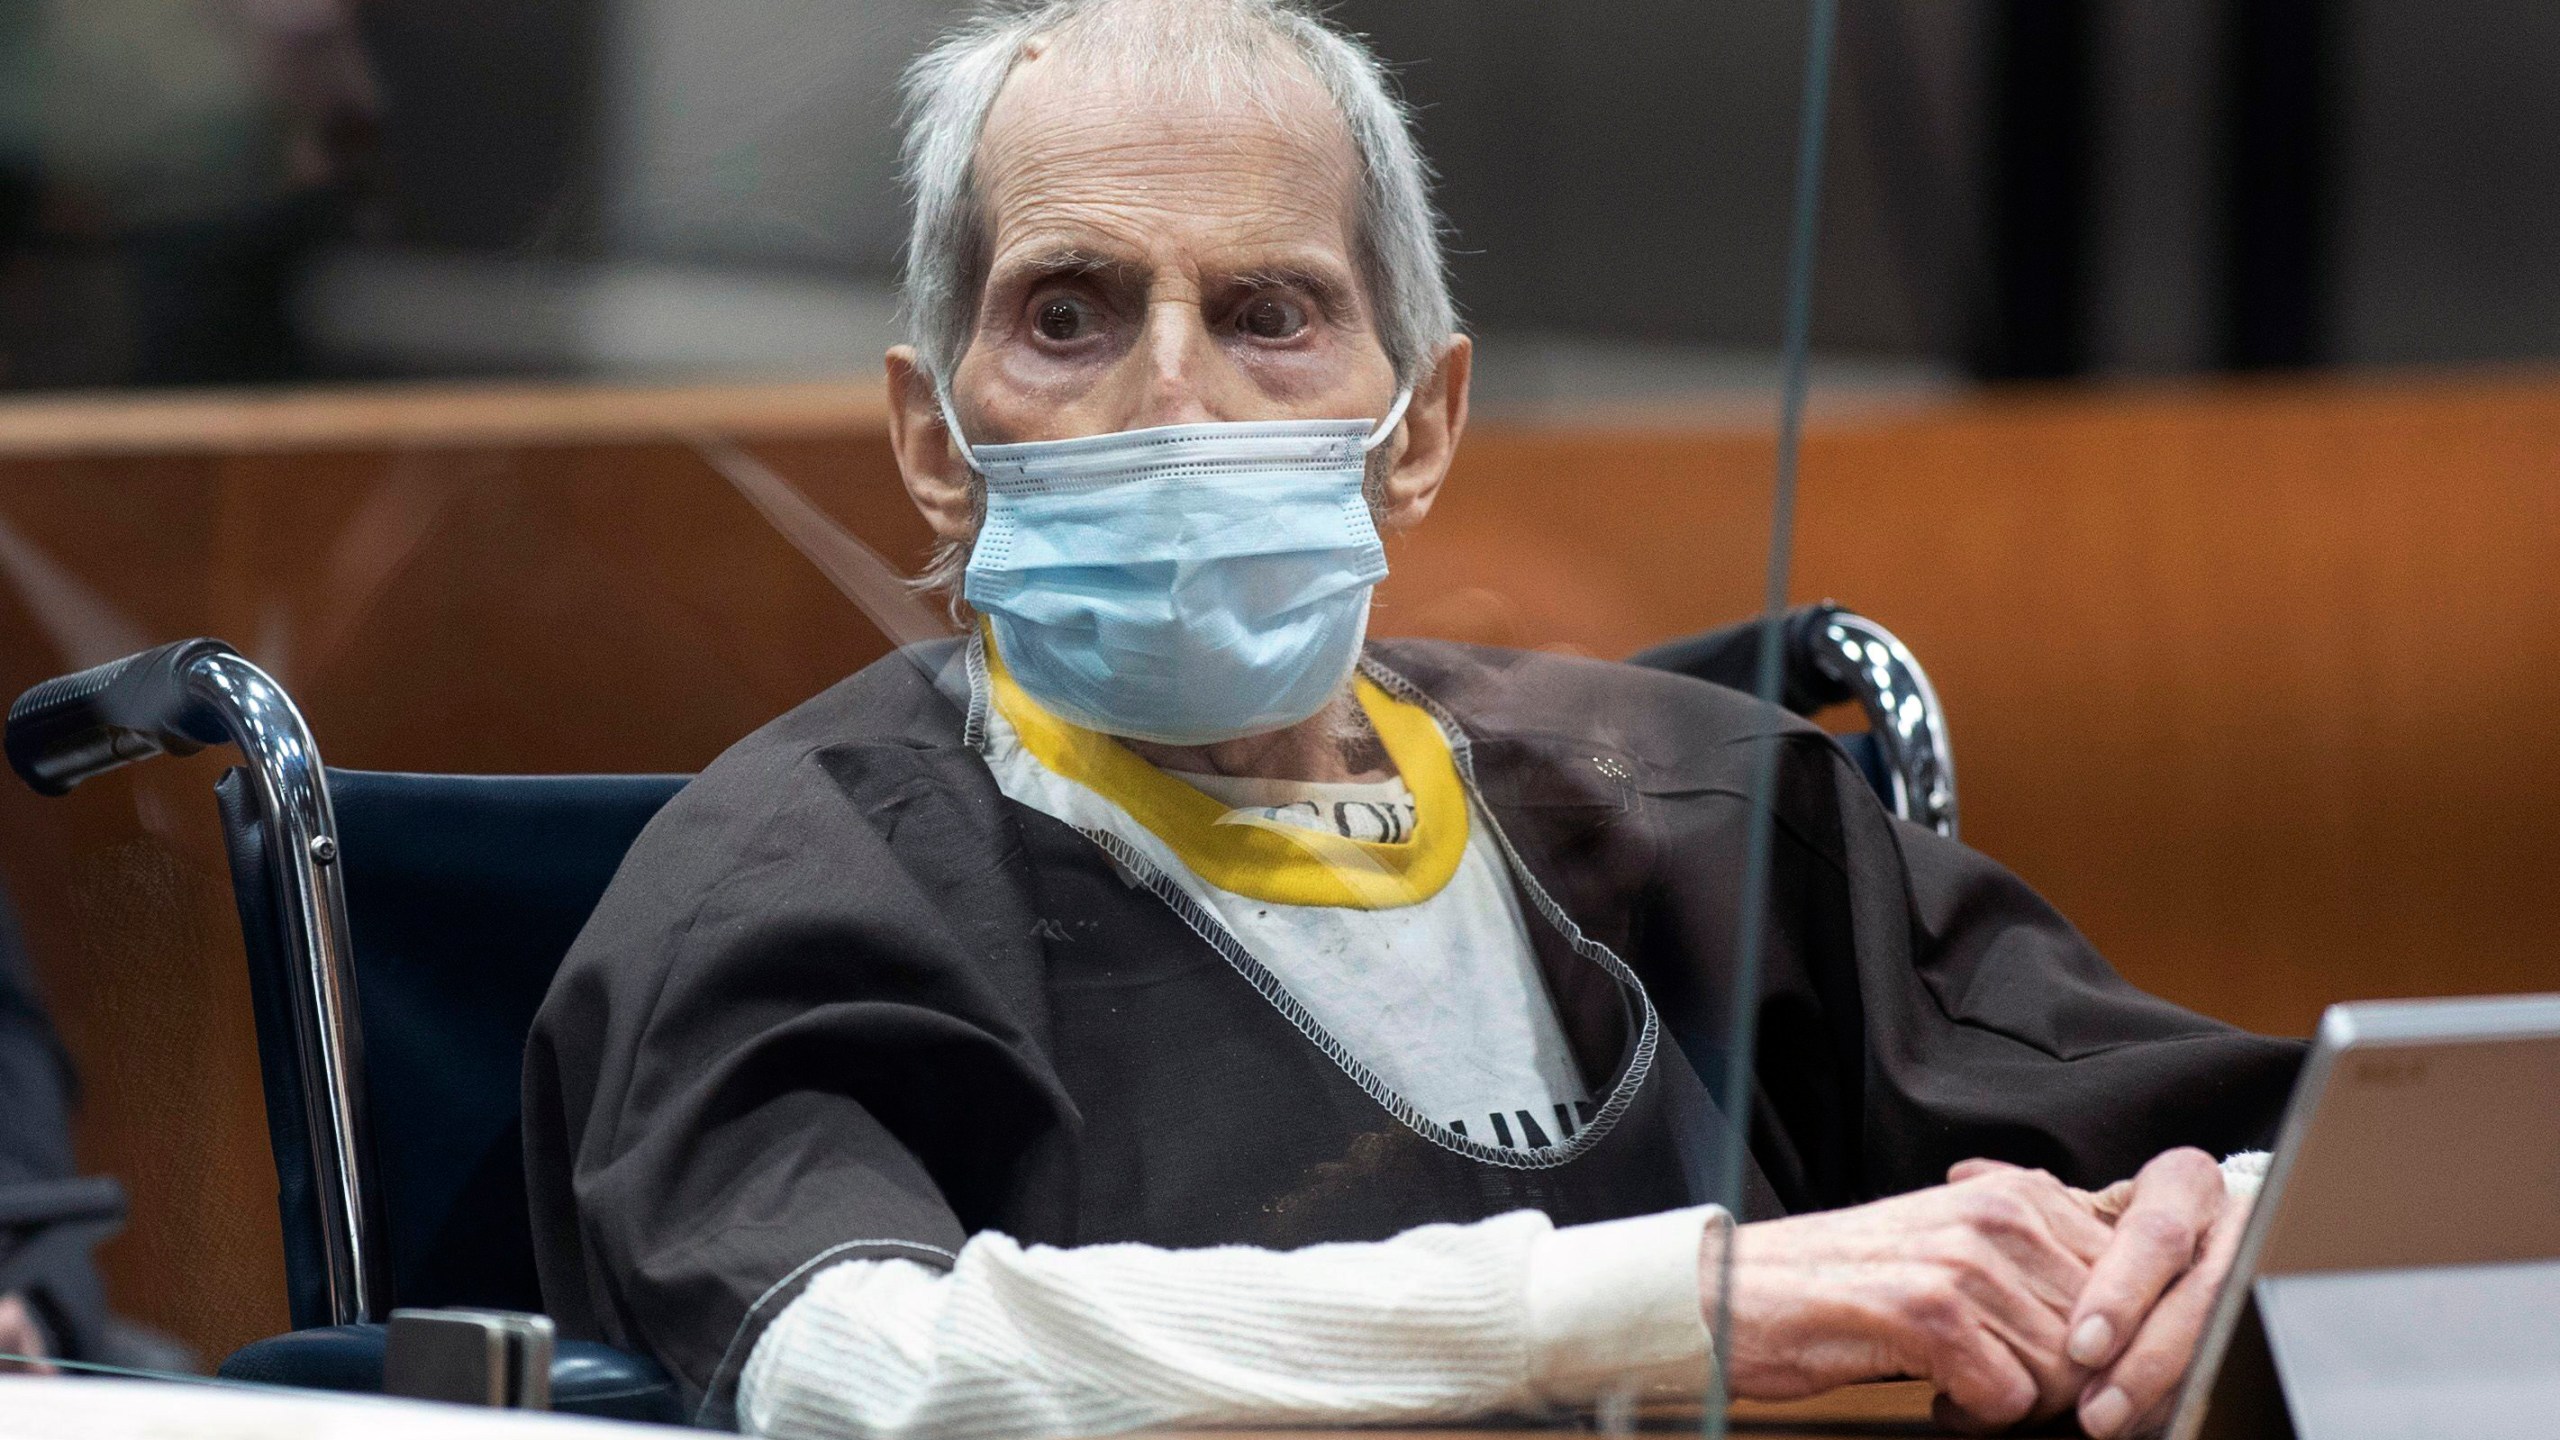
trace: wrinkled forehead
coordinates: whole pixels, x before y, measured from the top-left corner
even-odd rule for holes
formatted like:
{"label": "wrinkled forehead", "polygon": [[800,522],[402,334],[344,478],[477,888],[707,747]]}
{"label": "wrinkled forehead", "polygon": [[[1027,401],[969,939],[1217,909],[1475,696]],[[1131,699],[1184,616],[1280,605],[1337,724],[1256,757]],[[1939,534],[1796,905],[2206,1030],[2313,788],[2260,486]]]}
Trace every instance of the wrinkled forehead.
{"label": "wrinkled forehead", "polygon": [[1155,66],[1062,46],[1034,52],[1017,65],[987,116],[973,166],[993,260],[1024,249],[1089,249],[1193,265],[1262,250],[1314,249],[1350,260],[1355,242],[1359,164],[1347,126],[1330,95],[1296,55],[1275,44],[1224,60],[1212,70],[1200,64]]}

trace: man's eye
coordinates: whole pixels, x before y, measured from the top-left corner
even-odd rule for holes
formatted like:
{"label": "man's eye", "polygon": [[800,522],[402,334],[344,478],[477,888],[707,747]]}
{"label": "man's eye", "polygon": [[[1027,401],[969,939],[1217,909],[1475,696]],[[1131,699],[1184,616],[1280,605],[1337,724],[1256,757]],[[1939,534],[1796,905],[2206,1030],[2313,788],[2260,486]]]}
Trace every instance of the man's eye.
{"label": "man's eye", "polygon": [[1039,303],[1035,313],[1035,327],[1044,338],[1058,343],[1079,339],[1089,327],[1091,320],[1090,308],[1080,301],[1069,297],[1054,297]]}
{"label": "man's eye", "polygon": [[1309,322],[1304,307],[1285,296],[1266,295],[1256,297],[1245,305],[1239,314],[1238,323],[1243,332],[1256,338],[1276,340],[1290,338],[1304,329]]}

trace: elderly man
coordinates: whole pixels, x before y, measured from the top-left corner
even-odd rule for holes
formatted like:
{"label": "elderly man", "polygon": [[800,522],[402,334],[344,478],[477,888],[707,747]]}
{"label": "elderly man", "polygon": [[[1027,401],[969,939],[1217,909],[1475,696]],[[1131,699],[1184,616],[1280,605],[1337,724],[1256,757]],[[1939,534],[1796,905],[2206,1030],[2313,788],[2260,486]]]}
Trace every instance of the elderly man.
{"label": "elderly man", "polygon": [[[1874,1377],[1927,1377],[1949,1422],[1989,1428],[2070,1410],[2102,1437],[2156,1422],[2235,1240],[2247,1165],[2210,1159],[2264,1143],[2298,1064],[2297,1046],[2236,1033],[2129,989],[2020,883],[1983,858],[1888,816],[1821,734],[1714,686],[1608,664],[1364,638],[1381,541],[1429,515],[1466,422],[1470,342],[1455,331],[1420,160],[1372,56],[1289,0],[1058,0],[970,21],[911,71],[912,343],[889,354],[893,446],[973,619],[965,644],[875,664],[740,743],[678,797],[642,838],[559,976],[527,1059],[527,1145],[544,1290],[564,1326],[657,1354],[717,1419],[789,1434],[1034,1436],[1183,1423],[1410,1420],[1583,1402],[1627,1385],[1704,1383],[1715,1259],[1731,1234],[1733,1388],[1774,1398]],[[1771,934],[1742,1225],[1708,1205],[1718,1037],[1732,1018],[1732,939],[1750,742],[1782,752]]]}

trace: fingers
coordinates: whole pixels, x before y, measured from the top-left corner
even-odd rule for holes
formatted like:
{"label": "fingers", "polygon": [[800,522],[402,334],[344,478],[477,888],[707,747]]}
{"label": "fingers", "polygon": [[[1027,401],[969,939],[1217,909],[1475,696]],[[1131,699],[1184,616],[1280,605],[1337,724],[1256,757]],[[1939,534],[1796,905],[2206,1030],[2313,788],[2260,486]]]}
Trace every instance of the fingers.
{"label": "fingers", "polygon": [[2092,1194],[2069,1189],[2042,1172],[1982,1159],[1959,1162],[1947,1172],[1951,1190],[1967,1192],[1966,1229],[1986,1240],[1998,1259],[1959,1263],[1973,1334],[1937,1333],[1926,1371],[1941,1389],[1935,1417],[1942,1426],[1979,1431],[2060,1413],[2076,1397],[2081,1425],[2100,1440],[2154,1430],[2164,1419],[2236,1248],[2246,1208],[2229,1203],[2218,1164],[2200,1150],[2183,1149],[2158,1156],[2135,1177]]}
{"label": "fingers", "polygon": [[2087,1286],[2071,1312],[2068,1353],[2075,1363],[2094,1369],[2115,1360],[2158,1299],[2196,1262],[2198,1249],[2228,1204],[2219,1166],[2201,1150],[2179,1149],[2157,1156],[2136,1176],[2106,1248],[2094,1261]]}
{"label": "fingers", "polygon": [[1856,1207],[1740,1226],[1735,1233],[1731,1352],[1735,1393],[1772,1397],[1807,1394],[1857,1380],[1909,1375],[1928,1378],[1950,1399],[1946,1411],[1969,1428],[2000,1427],[2037,1414],[2061,1414],[2078,1396],[2086,1374],[2060,1360],[2066,1314],[2086,1279],[2087,1263],[2053,1238],[2053,1225],[2069,1218],[2071,1204],[2052,1177],[2017,1170]]}
{"label": "fingers", "polygon": [[2132,1181],[2123,1181],[2094,1194],[2065,1186],[2047,1171],[2035,1170],[1992,1159],[1976,1158],[1958,1162],[1947,1171],[1951,1187],[1972,1180],[2003,1176],[2020,1178],[2030,1184],[2057,1240],[2084,1261],[2094,1261],[2112,1243],[2114,1222],[2122,1210],[2121,1196],[2130,1195]]}
{"label": "fingers", "polygon": [[[1988,1324],[1973,1298],[1949,1295],[1917,1297],[1909,1306],[1907,1317],[1921,1333],[1926,1350],[1910,1368],[1929,1377],[1939,1394],[1933,1410],[1941,1427],[1968,1433],[1989,1433],[2060,1408],[2049,1405],[2050,1377],[2038,1374],[2028,1361],[2038,1348],[2030,1341],[2022,1344],[2001,1332],[2011,1327]],[[2050,1344],[2042,1353],[2056,1353]]]}
{"label": "fingers", "polygon": [[2025,1202],[2032,1209],[2045,1234],[2083,1263],[2095,1261],[2113,1243],[2113,1227],[2098,1215],[2091,1196],[2063,1184],[2050,1173],[1990,1160],[1973,1160],[1951,1167],[1951,1180],[1955,1189],[1969,1194],[1984,1182]]}
{"label": "fingers", "polygon": [[2221,1283],[2230,1271],[2245,1226],[2248,1206],[2227,1204],[2211,1230],[2202,1256],[2150,1310],[2121,1356],[2086,1386],[2078,1407],[2082,1427],[2096,1440],[2156,1432],[2164,1426],[2203,1329],[2212,1312]]}
{"label": "fingers", "polygon": [[1940,1422],[1974,1428],[2003,1426],[2062,1413],[2080,1396],[2087,1374],[2065,1357],[2066,1319],[2089,1278],[2088,1261],[2105,1249],[2106,1229],[2050,1174],[2008,1166],[1964,1167],[1971,1178],[1948,1188],[1961,1224],[1938,1242],[1937,1262],[1953,1277],[1969,1332],[1952,1336],[1940,1331],[1931,1373],[1949,1403],[1940,1410]]}
{"label": "fingers", "polygon": [[1966,1409],[1943,1390],[1932,1398],[1932,1423],[1939,1430],[1958,1435],[1993,1435],[2012,1428],[2026,1418],[2023,1411],[2019,1420],[1997,1421],[1984,1418]]}
{"label": "fingers", "polygon": [[[2125,1196],[2131,1223],[2172,1265],[2127,1242],[2102,1216],[2100,1198],[2068,1188],[2048,1173],[1983,1160],[1954,1166],[1949,1185],[1849,1209],[1743,1226],[1736,1231],[1731,1353],[1736,1394],[1803,1394],[1852,1380],[1903,1374],[1925,1377],[1939,1389],[1938,1421],[1949,1428],[1988,1430],[2064,1414],[2076,1403],[2097,1404],[2089,1370],[2068,1355],[2071,1328],[2105,1263],[2117,1273],[2116,1291],[2131,1297],[2122,1323],[2128,1336],[2195,1255],[2195,1235],[2211,1222],[2197,1177],[2219,1184],[2218,1168],[2197,1153],[2155,1165]],[[2149,1376],[2154,1344],[2185,1355],[2176,1331],[2164,1328],[2122,1378],[2132,1388],[2107,1404],[2148,1410],[2165,1390]],[[2196,1224],[2179,1253],[2167,1221],[2183,1216]]]}

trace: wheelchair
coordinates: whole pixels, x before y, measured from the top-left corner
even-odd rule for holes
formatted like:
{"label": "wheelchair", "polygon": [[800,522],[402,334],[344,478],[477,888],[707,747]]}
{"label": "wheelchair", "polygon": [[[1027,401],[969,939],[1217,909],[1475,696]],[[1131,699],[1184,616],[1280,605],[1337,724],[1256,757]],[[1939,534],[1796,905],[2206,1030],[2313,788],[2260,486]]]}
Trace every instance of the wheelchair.
{"label": "wheelchair", "polygon": [[[558,967],[638,833],[689,777],[680,775],[455,776],[326,769],[294,701],[262,670],[221,641],[202,637],[159,647],[30,688],[8,710],[4,746],[13,769],[38,792],[58,796],[89,777],[155,755],[235,745],[245,761],[215,786],[249,968],[294,1331],[243,1347],[220,1367],[226,1378],[319,1389],[382,1391],[394,1310],[541,1312],[522,1167],[519,1075],[530,1024]],[[1841,743],[1894,815],[1953,837],[1958,820],[1952,755],[1936,694],[1912,654],[1882,626],[1829,602],[1788,611],[1779,623],[1784,705],[1802,715],[1854,702],[1870,724]],[[651,1359],[572,1339],[553,1348],[547,1382],[520,1391],[563,1412],[682,1423],[678,1388]],[[1640,652],[1631,662],[1750,690],[1764,629],[1756,620]]]}

